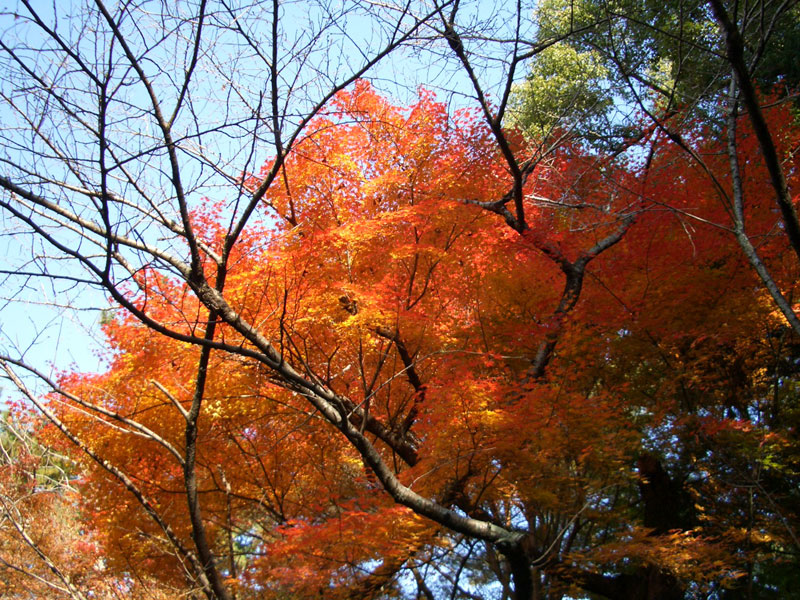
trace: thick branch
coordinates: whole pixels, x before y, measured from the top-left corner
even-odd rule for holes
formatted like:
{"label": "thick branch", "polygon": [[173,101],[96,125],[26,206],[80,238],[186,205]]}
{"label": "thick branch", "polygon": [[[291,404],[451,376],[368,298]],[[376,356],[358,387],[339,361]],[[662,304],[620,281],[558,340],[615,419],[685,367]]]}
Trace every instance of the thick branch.
{"label": "thick branch", "polygon": [[732,179],[734,232],[739,245],[753,268],[770,294],[773,300],[796,334],[800,335],[800,320],[789,302],[778,287],[766,266],[761,259],[745,228],[744,203],[744,190],[742,182],[736,140],[738,104],[736,97],[736,82],[731,82],[730,90],[731,104],[728,117],[727,138],[727,149]]}
{"label": "thick branch", "polygon": [[415,391],[414,402],[412,407],[404,420],[400,430],[402,437],[406,434],[413,425],[419,412],[419,405],[423,403],[425,399],[425,387],[416,371],[414,359],[408,350],[398,331],[392,331],[387,328],[382,327],[378,327],[375,332],[380,336],[393,342],[404,366],[404,371],[409,382]]}
{"label": "thick branch", "polygon": [[754,131],[758,140],[782,216],[785,231],[793,250],[800,261],[800,222],[792,201],[773,137],[765,120],[744,56],[744,41],[738,28],[726,11],[721,0],[708,0],[725,38],[727,57],[734,71],[742,96],[742,100],[746,108]]}
{"label": "thick branch", "polygon": [[551,330],[546,334],[546,339],[541,342],[533,359],[527,376],[531,379],[537,379],[542,377],[555,349],[558,337],[563,327],[567,316],[577,303],[580,295],[587,265],[595,258],[618,243],[635,220],[632,215],[624,218],[622,223],[618,229],[598,242],[590,249],[581,253],[578,259],[574,262],[569,262],[555,246],[545,243],[540,243],[536,246],[561,267],[566,277],[563,291],[558,305],[551,318]]}

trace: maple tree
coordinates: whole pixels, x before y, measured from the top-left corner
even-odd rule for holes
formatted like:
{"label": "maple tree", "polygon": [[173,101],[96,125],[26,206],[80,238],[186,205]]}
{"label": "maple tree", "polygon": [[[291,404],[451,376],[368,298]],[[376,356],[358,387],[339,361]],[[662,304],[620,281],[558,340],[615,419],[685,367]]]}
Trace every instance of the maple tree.
{"label": "maple tree", "polygon": [[[796,3],[757,3],[750,7],[716,0],[694,0],[680,3],[628,2],[609,3],[604,0],[583,0],[568,3],[550,0],[537,4],[536,15],[542,40],[557,40],[532,58],[528,79],[515,93],[516,110],[511,118],[531,135],[536,131],[544,148],[566,137],[607,148],[625,148],[631,138],[642,134],[639,119],[644,116],[708,174],[707,184],[712,185],[733,215],[732,228],[742,249],[773,300],[796,333],[800,333],[800,318],[759,255],[759,250],[745,223],[741,168],[738,163],[737,136],[740,115],[746,114],[758,143],[791,248],[800,258],[800,223],[777,150],[777,132],[765,121],[758,88],[776,101],[787,101],[796,93],[797,85],[794,64],[784,58],[798,40],[798,15]],[[729,187],[721,181],[719,168],[707,165],[691,139],[698,121],[715,124],[727,137]],[[636,111],[620,109],[635,105]]]}
{"label": "maple tree", "polygon": [[[58,492],[66,479],[61,462],[52,452],[39,447],[34,437],[7,414],[4,419],[0,447],[2,455],[2,486],[0,490],[0,509],[2,516],[1,540],[2,576],[3,595],[13,597],[29,592],[48,597],[49,588],[80,597],[69,576],[65,574],[64,569],[81,572],[81,576],[92,575],[92,562],[97,556],[89,544],[84,543],[83,552],[73,558],[68,554],[80,545],[73,516],[63,501],[67,494]],[[61,531],[59,538],[48,538],[47,530]],[[75,559],[83,565],[63,565]],[[49,571],[57,577],[55,583],[48,578]]]}
{"label": "maple tree", "polygon": [[[413,497],[403,509],[378,489],[389,481],[473,520],[525,533],[525,568],[536,567],[535,593],[563,593],[576,587],[611,597],[637,597],[635,587],[649,584],[649,594],[681,598],[687,585],[733,584],[742,574],[743,510],[724,488],[726,461],[772,470],[760,457],[792,447],[776,421],[785,401],[763,404],[786,351],[770,349],[782,324],[765,296],[753,298],[753,278],[728,232],[684,222],[682,207],[708,223],[726,218],[701,169],[690,170],[672,145],[655,152],[646,172],[568,147],[539,165],[526,192],[529,227],[522,235],[479,205],[503,193],[505,173],[488,131],[469,111],[452,118],[428,92],[405,111],[387,102],[363,81],[319,117],[285,162],[285,184],[268,191],[259,210],[264,219],[239,242],[226,271],[226,301],[262,335],[279,341],[280,361],[334,394],[356,440],[368,439],[378,459],[343,441],[296,387],[247,357],[248,342],[231,324],[220,325],[214,339],[241,352],[209,352],[196,435],[196,482],[206,536],[225,584],[238,595],[361,596],[403,589],[402,569],[440,553],[479,561],[473,571],[513,584],[491,545],[464,553],[461,537],[419,516]],[[123,473],[135,474],[135,486],[160,517],[142,522],[140,500],[115,494],[120,482],[103,464],[89,467],[82,501],[103,523],[110,565],[179,583],[180,571],[159,530],[168,522],[175,540],[191,538],[194,525],[176,496],[185,493],[185,429],[196,395],[195,368],[204,350],[167,336],[148,336],[136,317],[124,313],[105,322],[111,364],[106,374],[65,373],[54,386],[73,403],[100,414],[58,409],[60,425]],[[143,270],[126,294],[137,311],[188,336],[208,322],[208,314],[181,281]],[[192,215],[198,238],[211,253],[221,246],[224,206],[208,203]],[[794,531],[761,520],[750,523],[750,562]],[[780,266],[783,238],[772,233],[775,214],[753,207],[773,251]],[[657,457],[678,438],[685,447],[667,463]],[[696,482],[679,481],[680,470],[707,473]],[[390,477],[377,473],[371,460],[392,466]],[[256,188],[264,175],[255,174],[244,185]],[[650,203],[669,198],[671,212]]]}
{"label": "maple tree", "polygon": [[[245,49],[259,48],[258,37],[226,8],[201,4],[196,20],[160,13],[191,44],[174,70],[151,73],[148,53],[158,56],[160,26],[148,29],[98,2],[97,24],[113,43],[93,49],[121,70],[96,69],[55,30],[45,31],[78,76],[90,75],[97,128],[76,117],[95,155],[65,162],[53,173],[41,167],[60,161],[61,143],[44,125],[33,128],[37,154],[0,182],[4,210],[39,239],[81,264],[89,275],[63,278],[105,289],[112,306],[102,319],[108,370],[93,374],[71,368],[51,376],[20,357],[2,356],[5,375],[49,423],[40,441],[74,460],[80,479],[32,508],[37,531],[47,527],[47,511],[62,513],[70,531],[85,517],[86,535],[66,536],[52,566],[48,578],[77,598],[101,579],[109,593],[220,598],[398,597],[605,598],[764,597],[792,588],[797,579],[797,337],[776,299],[794,297],[798,267],[773,190],[775,165],[764,159],[764,124],[793,199],[800,132],[786,102],[756,99],[764,121],[731,110],[720,124],[688,110],[676,134],[672,112],[632,115],[636,131],[620,145],[597,145],[561,131],[553,112],[542,111],[533,132],[506,126],[516,66],[554,44],[522,43],[521,20],[502,93],[493,101],[475,73],[481,54],[469,50],[473,34],[458,23],[459,4],[413,15],[404,9],[381,50],[323,91],[298,120],[280,94],[293,57],[313,62],[315,45],[338,29],[330,24],[279,57],[281,10],[276,1],[263,25],[272,32],[271,57],[255,52],[268,75],[265,87],[250,98],[234,76],[224,80],[250,112],[243,121],[199,110],[216,91],[190,87],[196,65],[219,72],[201,43],[206,25],[222,48],[236,35]],[[404,108],[358,77],[407,40],[416,41],[424,25],[465,71],[475,91],[476,108],[451,109],[425,88]],[[247,130],[252,125],[251,153],[230,172],[207,149],[208,132]],[[36,88],[72,119],[80,86]],[[127,146],[130,128],[146,116],[164,142]],[[150,104],[141,114],[130,113],[138,98],[124,94],[137,85]],[[51,389],[44,397],[29,387],[21,372],[31,373]],[[4,47],[5,58],[26,65],[25,47]],[[747,242],[752,242],[769,277],[755,273]],[[202,194],[208,170],[226,184]],[[138,54],[127,44],[150,35],[154,41]],[[256,166],[266,139],[274,151],[262,167]],[[597,117],[590,97],[575,110]],[[26,542],[18,528],[6,548]],[[546,60],[575,64],[557,53]],[[44,23],[29,6],[30,22]]]}
{"label": "maple tree", "polygon": [[4,415],[0,437],[0,584],[3,596],[10,598],[30,597],[71,599],[132,597],[171,598],[177,592],[145,574],[123,574],[109,569],[102,530],[95,528],[93,519],[88,519],[80,506],[80,481],[75,476],[76,466],[68,457],[42,445],[45,437],[36,433],[37,420],[25,422],[14,419],[13,414],[26,414],[20,406]]}

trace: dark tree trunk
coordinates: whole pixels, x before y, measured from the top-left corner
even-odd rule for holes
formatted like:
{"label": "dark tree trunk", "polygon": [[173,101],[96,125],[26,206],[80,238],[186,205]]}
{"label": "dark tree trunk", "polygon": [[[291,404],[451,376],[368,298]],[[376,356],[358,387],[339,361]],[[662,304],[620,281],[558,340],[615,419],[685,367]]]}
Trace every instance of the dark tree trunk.
{"label": "dark tree trunk", "polygon": [[533,581],[531,571],[531,563],[530,559],[522,549],[512,549],[504,552],[510,566],[514,590],[514,600],[533,600]]}

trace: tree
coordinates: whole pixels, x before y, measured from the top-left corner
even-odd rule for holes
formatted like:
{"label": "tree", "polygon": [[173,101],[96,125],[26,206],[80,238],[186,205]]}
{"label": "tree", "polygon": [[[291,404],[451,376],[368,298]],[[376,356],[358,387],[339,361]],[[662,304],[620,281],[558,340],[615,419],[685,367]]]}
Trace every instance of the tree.
{"label": "tree", "polygon": [[[787,100],[797,93],[797,81],[792,68],[782,60],[783,52],[797,42],[797,14],[795,2],[759,2],[748,6],[720,1],[663,3],[614,3],[589,1],[574,3],[544,2],[539,8],[540,36],[560,41],[548,51],[573,58],[569,69],[574,75],[560,85],[562,94],[580,93],[581,102],[567,102],[549,117],[558,134],[566,124],[577,130],[584,141],[603,142],[625,146],[638,113],[621,114],[618,106],[634,106],[709,175],[709,184],[717,188],[720,202],[727,206],[731,216],[719,222],[720,226],[729,227],[767,290],[796,333],[800,333],[800,321],[789,300],[766,267],[745,225],[748,200],[742,195],[737,132],[739,114],[747,114],[756,135],[782,217],[784,230],[796,255],[800,257],[800,223],[776,149],[778,141],[765,120],[759,90],[771,98]],[[730,189],[696,151],[689,138],[696,132],[697,122],[715,122],[719,132],[728,134],[728,145]],[[531,131],[542,127],[530,118],[541,101],[530,88],[532,81],[517,90],[515,120]],[[530,77],[536,79],[538,71],[549,69],[550,54],[542,52],[533,57]]]}
{"label": "tree", "polygon": [[[2,521],[0,548],[3,594],[12,597],[21,597],[25,592],[51,596],[61,591],[63,597],[84,598],[72,581],[77,573],[80,578],[92,574],[92,562],[97,559],[90,543],[80,540],[79,527],[66,499],[69,484],[59,457],[38,444],[35,439],[8,415],[4,415],[0,451],[2,455],[2,490],[0,494]],[[78,548],[82,542],[84,546],[77,562],[70,555],[70,551]],[[60,531],[59,537],[47,537],[47,529]]]}
{"label": "tree", "polygon": [[108,570],[103,551],[102,532],[92,528],[91,522],[78,507],[78,490],[80,486],[73,463],[64,456],[40,444],[43,436],[35,432],[36,423],[16,422],[9,413],[4,415],[0,440],[0,578],[3,597],[14,598],[36,597],[82,599],[90,597],[113,598],[123,594],[127,597],[139,597],[143,586],[149,598],[167,597],[175,590],[164,589],[155,578],[144,581],[140,573],[136,583]]}
{"label": "tree", "polygon": [[[559,43],[569,45],[574,53],[591,53],[590,67],[597,72],[597,64],[605,68],[591,86],[606,88],[637,105],[657,129],[706,175],[695,185],[716,187],[717,200],[725,210],[710,221],[734,237],[776,307],[796,334],[798,329],[793,276],[783,270],[796,254],[796,202],[786,178],[793,168],[788,147],[795,143],[782,136],[795,127],[794,117],[784,113],[782,118],[771,121],[765,116],[770,105],[795,101],[797,89],[793,68],[784,64],[781,55],[796,42],[797,6],[793,3],[758,3],[746,5],[720,2],[624,5],[589,2],[571,4],[570,20],[553,18],[544,4],[542,23],[569,23],[570,28],[585,26],[584,30]],[[794,355],[790,345],[769,343],[774,351],[788,353],[767,368],[772,375],[773,408],[781,414],[794,411],[794,393],[778,373],[791,377],[779,364]],[[768,571],[750,563],[744,583],[731,597],[753,597],[753,593],[772,594],[783,588],[770,585]],[[764,488],[759,465],[738,463],[735,479],[745,480],[767,498],[779,493],[780,483],[772,492]],[[736,410],[741,419],[778,425],[763,405],[757,408],[746,402]],[[690,208],[652,196],[667,209],[678,211],[688,221],[709,222],[694,206]],[[762,259],[776,250],[769,242],[773,232],[782,232],[790,243],[776,252],[782,260]],[[710,153],[696,140],[716,136],[726,138],[726,146]],[[764,203],[764,188],[747,187],[745,179],[760,181],[773,190],[772,205]],[[584,125],[575,129],[585,142],[597,143],[591,134],[598,129]],[[600,115],[629,131],[628,122],[613,112]],[[521,87],[517,104],[524,108],[532,97]],[[796,547],[794,528],[785,522],[791,546]],[[795,509],[784,507],[776,518],[784,519]],[[597,113],[578,115],[591,125]],[[718,163],[719,152],[728,156],[728,165]],[[540,55],[534,59],[533,72],[539,67]],[[742,360],[726,355],[717,360]],[[780,211],[781,220],[773,218],[776,208]],[[564,112],[563,119],[575,118]]]}
{"label": "tree", "polygon": [[[511,21],[459,3],[429,8],[354,5],[309,7],[307,29],[277,3],[242,8],[208,3],[174,8],[123,5],[115,12],[99,2],[80,19],[93,22],[92,39],[25,6],[31,34],[1,45],[8,74],[3,97],[28,139],[8,136],[0,206],[36,245],[45,244],[21,276],[96,287],[109,294],[115,315],[104,319],[110,369],[95,376],[70,370],[52,377],[19,355],[2,357],[5,374],[51,424],[47,439],[86,463],[83,503],[105,535],[110,568],[211,598],[410,595],[463,597],[480,591],[518,599],[596,594],[611,598],[678,598],[694,592],[711,594],[745,576],[752,585],[772,586],[765,557],[796,551],[795,489],[779,480],[792,477],[797,447],[788,415],[796,414],[794,340],[759,289],[729,234],[711,226],[725,209],[703,179],[718,167],[717,124],[697,123],[685,144],[708,169],[688,169],[665,139],[665,130],[641,118],[623,145],[592,147],[567,137],[547,148],[503,124],[523,62],[601,22],[598,16],[536,39],[520,5]],[[428,90],[403,109],[358,78],[405,48],[448,56],[471,87],[474,105],[451,112]],[[796,280],[796,265],[781,259],[787,244],[761,191],[762,171],[752,167],[744,179],[771,279],[788,291]],[[384,42],[345,75],[329,63],[343,49],[341,68],[354,61],[346,20],[372,18]],[[796,132],[785,111],[769,111],[763,118],[789,132],[775,153],[790,161]],[[27,371],[52,390],[44,399],[22,378]],[[54,271],[58,259],[73,261],[75,271]],[[740,145],[742,156],[752,161],[756,146]],[[500,55],[504,68],[487,68]]]}

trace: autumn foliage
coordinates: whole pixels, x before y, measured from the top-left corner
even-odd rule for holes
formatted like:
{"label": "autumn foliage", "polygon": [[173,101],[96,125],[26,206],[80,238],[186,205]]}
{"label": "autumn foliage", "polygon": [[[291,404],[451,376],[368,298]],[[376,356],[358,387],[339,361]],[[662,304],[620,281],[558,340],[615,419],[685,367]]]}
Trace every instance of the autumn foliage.
{"label": "autumn foliage", "polygon": [[[225,298],[240,316],[270,340],[295,370],[351,402],[352,412],[405,487],[463,513],[527,533],[536,585],[548,593],[632,598],[634,581],[650,581],[664,597],[736,587],[743,574],[757,570],[762,581],[777,581],[798,564],[797,344],[731,235],[730,208],[704,171],[656,129],[621,154],[607,155],[574,145],[541,156],[525,187],[526,230],[520,234],[485,206],[508,192],[508,168],[481,116],[466,110],[452,114],[427,90],[410,107],[398,107],[362,81],[337,96],[291,151],[258,208],[260,218],[243,233],[225,272]],[[252,344],[228,325],[219,324],[214,338],[243,352],[211,351],[197,434],[197,485],[204,524],[226,584],[238,598],[399,597],[469,576],[464,588],[500,596],[512,577],[502,554],[397,505],[356,450],[287,383],[247,356]],[[102,374],[62,373],[58,385],[72,397],[51,397],[52,410],[98,455],[128,475],[187,546],[192,532],[184,495],[185,414],[193,401],[200,348],[153,332],[122,311],[105,323],[109,369]],[[80,453],[53,428],[50,440],[81,463],[79,512],[103,552],[105,569],[160,582],[165,588],[193,587],[163,531],[106,470]],[[791,261],[753,135],[744,122],[739,130],[748,230],[787,296],[796,295],[797,265]],[[128,287],[129,299],[154,320],[191,335],[202,331],[210,315],[183,281],[153,269],[140,271]],[[222,248],[231,206],[226,198],[208,198],[191,215],[199,237],[210,253]],[[780,136],[786,172],[797,178],[800,132],[786,106],[777,105],[766,115]],[[720,134],[698,124],[690,135],[723,190],[731,186]],[[242,186],[255,190],[274,165],[268,160],[262,172],[244,175]],[[568,270],[581,262],[586,269],[576,287],[565,287]],[[522,135],[509,134],[517,152],[526,151]],[[75,398],[106,410],[99,414],[75,403]]]}

